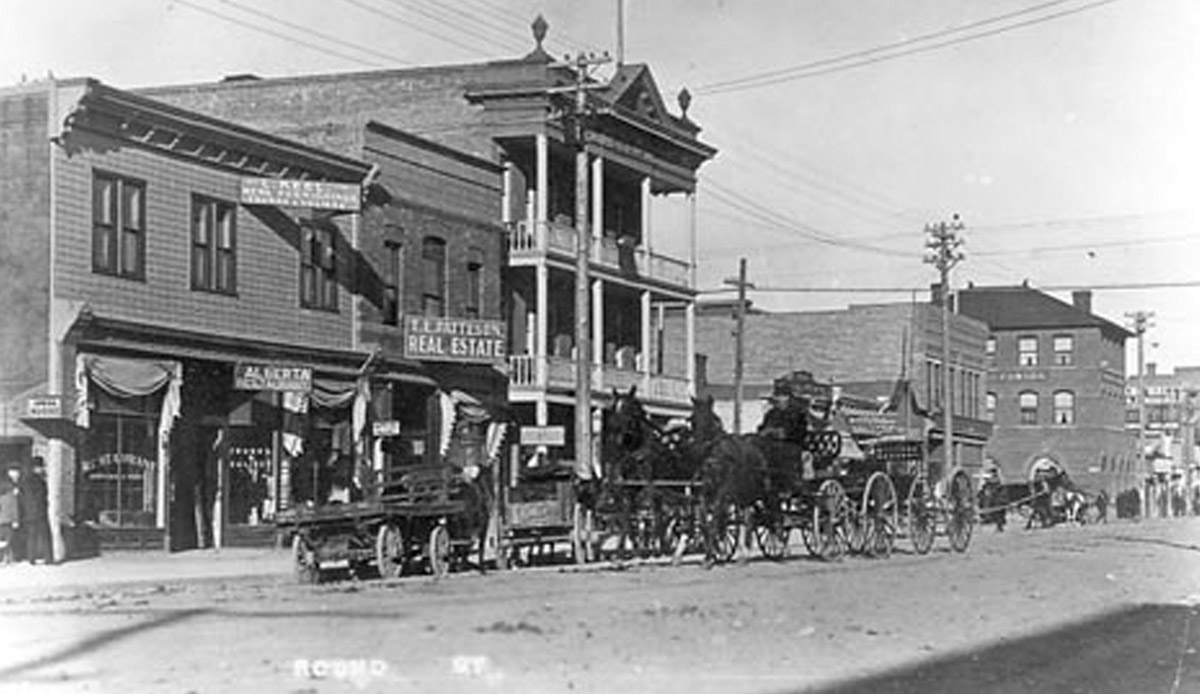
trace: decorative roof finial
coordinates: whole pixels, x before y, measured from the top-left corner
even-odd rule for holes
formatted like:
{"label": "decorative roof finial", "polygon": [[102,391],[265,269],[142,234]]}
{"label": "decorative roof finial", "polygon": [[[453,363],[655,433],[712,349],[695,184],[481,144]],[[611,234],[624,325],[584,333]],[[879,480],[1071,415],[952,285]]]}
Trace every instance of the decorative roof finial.
{"label": "decorative roof finial", "polygon": [[690,106],[692,100],[692,96],[687,88],[685,87],[680,90],[677,96],[677,102],[681,109],[683,118],[687,120],[687,112]]}
{"label": "decorative roof finial", "polygon": [[542,45],[548,30],[548,23],[540,13],[535,19],[531,26],[534,37],[537,43],[537,51],[543,50]]}

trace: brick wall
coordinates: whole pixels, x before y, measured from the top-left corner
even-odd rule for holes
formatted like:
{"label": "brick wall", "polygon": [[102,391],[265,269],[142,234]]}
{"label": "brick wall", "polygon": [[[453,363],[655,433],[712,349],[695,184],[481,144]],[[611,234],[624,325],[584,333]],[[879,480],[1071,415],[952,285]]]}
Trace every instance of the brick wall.
{"label": "brick wall", "polygon": [[[340,270],[339,312],[301,309],[299,298],[299,230],[293,219],[277,211],[266,213],[239,206],[237,213],[237,296],[225,296],[190,289],[190,197],[195,193],[236,203],[239,196],[239,176],[77,131],[71,134],[68,148],[55,148],[57,234],[56,299],[88,301],[96,315],[235,338],[263,340],[317,348],[349,348],[351,341],[350,264],[344,261]],[[92,176],[96,169],[146,182],[146,276],[144,282],[112,277],[91,271]],[[349,231],[344,222],[341,249],[349,249]]]}
{"label": "brick wall", "polygon": [[49,308],[50,220],[50,156],[47,130],[49,101],[46,86],[0,90],[0,293],[4,298],[4,307],[0,312],[0,396],[8,396],[44,380],[47,374],[47,336]]}

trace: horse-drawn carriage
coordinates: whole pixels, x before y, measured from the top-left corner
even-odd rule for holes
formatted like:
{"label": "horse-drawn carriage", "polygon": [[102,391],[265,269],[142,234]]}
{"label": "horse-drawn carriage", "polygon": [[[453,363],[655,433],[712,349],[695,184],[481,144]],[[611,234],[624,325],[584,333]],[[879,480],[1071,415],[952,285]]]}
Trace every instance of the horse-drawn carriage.
{"label": "horse-drawn carriage", "polygon": [[709,399],[695,401],[689,428],[674,438],[648,419],[633,390],[626,394],[616,393],[605,419],[604,474],[600,481],[603,502],[593,506],[603,525],[620,529],[644,552],[681,554],[691,548],[702,549],[709,562],[728,561],[748,545],[751,533],[765,556],[778,559],[788,554],[792,530],[797,531],[810,554],[827,560],[839,559],[848,551],[871,556],[889,556],[901,529],[906,529],[917,553],[928,552],[939,529],[946,534],[954,551],[966,551],[975,521],[973,485],[964,471],[955,470],[937,485],[928,477],[921,440],[854,436],[835,416],[831,386],[815,382],[808,373],[799,372],[777,380],[772,404],[756,434],[737,435],[725,433]]}
{"label": "horse-drawn carriage", "polygon": [[1012,483],[1002,483],[995,472],[990,472],[979,490],[980,522],[996,525],[1002,531],[1009,511],[1015,511],[1025,522],[1026,529],[1037,527],[1044,528],[1071,522],[1082,524],[1106,522],[1108,512],[1108,496],[1102,491],[1091,493],[1077,486],[1065,471],[1056,467],[1037,471],[1031,480]]}

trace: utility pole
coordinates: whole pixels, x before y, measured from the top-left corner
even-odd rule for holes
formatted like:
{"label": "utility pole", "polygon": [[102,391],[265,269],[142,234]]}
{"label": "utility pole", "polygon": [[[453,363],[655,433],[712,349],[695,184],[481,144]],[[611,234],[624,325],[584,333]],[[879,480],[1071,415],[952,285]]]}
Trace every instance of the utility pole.
{"label": "utility pole", "polygon": [[744,395],[744,330],[746,307],[746,288],[755,288],[752,283],[747,282],[747,262],[744,257],[739,259],[739,274],[737,279],[727,279],[723,281],[727,285],[736,286],[738,290],[738,297],[735,309],[735,348],[734,373],[735,399],[733,417],[733,430],[736,435],[742,433],[741,424],[741,414]]}
{"label": "utility pole", "polygon": [[574,144],[576,152],[575,224],[576,228],[575,299],[575,367],[575,441],[576,471],[581,477],[589,478],[593,475],[591,392],[593,365],[593,351],[591,341],[591,298],[590,261],[592,245],[588,219],[589,164],[586,143],[587,120],[590,114],[587,99],[587,91],[604,87],[590,77],[592,69],[612,60],[607,54],[599,56],[581,53],[561,64],[573,67],[575,84],[565,90],[551,89],[551,93],[569,90],[574,95],[573,105],[566,114],[568,122],[564,133]]}
{"label": "utility pole", "polygon": [[951,350],[950,329],[950,270],[966,256],[960,249],[964,241],[957,235],[965,228],[956,213],[950,223],[940,222],[936,224],[926,225],[925,231],[929,238],[926,243],[928,251],[924,260],[937,268],[940,274],[942,327],[943,377],[942,389],[944,432],[943,436],[944,464],[943,475],[955,465],[952,417]]}
{"label": "utility pole", "polygon": [[[1137,372],[1136,399],[1138,414],[1137,441],[1137,449],[1138,471],[1142,476],[1143,484],[1148,474],[1145,452],[1145,436],[1146,422],[1145,399],[1144,370],[1144,334],[1151,325],[1151,320],[1155,314],[1145,311],[1137,311],[1125,314],[1137,339]],[[1147,488],[1143,492],[1144,505],[1147,517],[1151,509]]]}

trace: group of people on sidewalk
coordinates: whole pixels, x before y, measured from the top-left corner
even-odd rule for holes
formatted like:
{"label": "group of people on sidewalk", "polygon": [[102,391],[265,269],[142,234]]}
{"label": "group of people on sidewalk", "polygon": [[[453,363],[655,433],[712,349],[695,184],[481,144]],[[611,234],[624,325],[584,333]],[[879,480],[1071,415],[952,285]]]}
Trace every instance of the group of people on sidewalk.
{"label": "group of people on sidewalk", "polygon": [[52,563],[52,554],[48,513],[48,496],[44,468],[40,458],[35,457],[29,473],[25,473],[19,463],[12,462],[5,465],[5,477],[0,480],[0,563],[5,564],[24,560],[32,564],[43,563]]}

